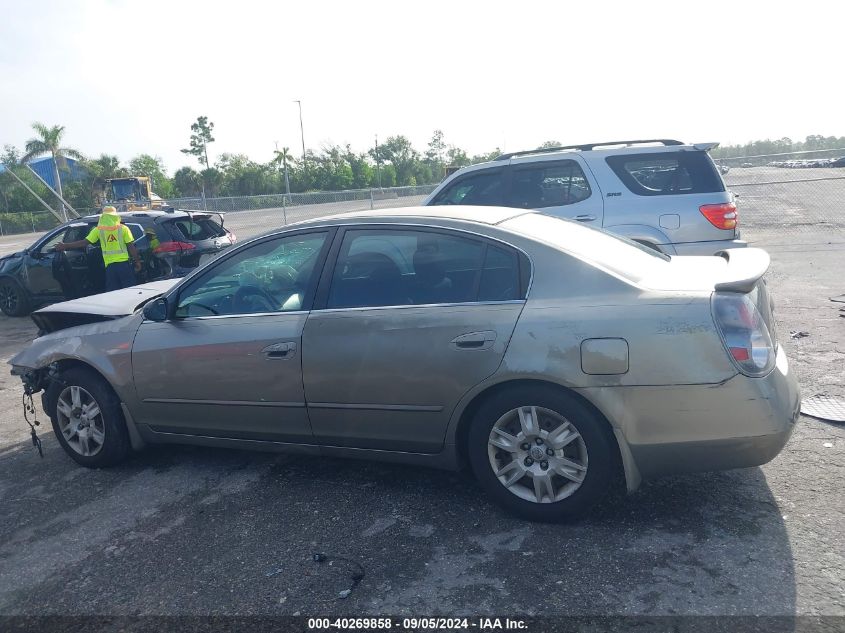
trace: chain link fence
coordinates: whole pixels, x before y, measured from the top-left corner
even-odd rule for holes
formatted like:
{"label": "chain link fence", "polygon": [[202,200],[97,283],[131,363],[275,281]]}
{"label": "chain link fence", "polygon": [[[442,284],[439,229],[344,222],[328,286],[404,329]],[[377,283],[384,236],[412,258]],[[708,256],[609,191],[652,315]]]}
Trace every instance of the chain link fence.
{"label": "chain link fence", "polygon": [[0,213],[0,236],[30,233],[36,233],[48,230],[60,224],[56,216],[46,211],[21,211],[23,212]]}
{"label": "chain link fence", "polygon": [[[845,243],[845,167],[834,166],[835,160],[845,155],[845,150],[825,150],[814,152],[718,159],[728,189],[737,195],[741,236],[753,245],[765,248],[781,246]],[[225,225],[240,237],[247,238],[301,220],[355,211],[418,205],[437,185],[426,186],[235,197],[183,198],[168,201],[174,208],[224,213]],[[56,219],[47,212],[0,213],[0,234],[38,233],[58,225]],[[78,209],[81,213],[97,211]]]}
{"label": "chain link fence", "polygon": [[766,165],[732,169],[723,176],[728,189],[736,195],[741,236],[752,245],[767,248],[781,246],[845,243],[845,168],[805,167],[788,167],[768,164]]}
{"label": "chain link fence", "polygon": [[185,198],[168,200],[168,204],[178,209],[197,210],[224,213],[225,225],[241,237],[250,237],[297,221],[362,210],[413,206],[421,204],[425,197],[435,189],[436,185],[352,190],[347,191],[280,194],[242,197],[199,198]]}

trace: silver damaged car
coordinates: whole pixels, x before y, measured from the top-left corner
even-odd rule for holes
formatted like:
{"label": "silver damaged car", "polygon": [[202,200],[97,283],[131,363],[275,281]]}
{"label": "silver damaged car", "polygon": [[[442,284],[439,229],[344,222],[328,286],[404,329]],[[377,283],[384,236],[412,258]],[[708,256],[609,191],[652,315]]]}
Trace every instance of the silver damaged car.
{"label": "silver damaged car", "polygon": [[519,209],[461,206],[373,211],[300,223],[235,247],[184,279],[163,281],[50,306],[32,314],[42,334],[9,362],[30,393],[39,392],[59,442],[74,460],[87,467],[108,466],[150,443],[179,443],[385,460],[450,469],[469,468],[496,503],[529,520],[559,520],[585,513],[622,475],[631,492],[646,478],[682,472],[755,466],[773,459],[786,444],[799,413],[799,389],[775,333],[771,301],[762,277],[769,265],[768,254],[755,248],[728,250],[716,256],[670,256],[578,223]]}

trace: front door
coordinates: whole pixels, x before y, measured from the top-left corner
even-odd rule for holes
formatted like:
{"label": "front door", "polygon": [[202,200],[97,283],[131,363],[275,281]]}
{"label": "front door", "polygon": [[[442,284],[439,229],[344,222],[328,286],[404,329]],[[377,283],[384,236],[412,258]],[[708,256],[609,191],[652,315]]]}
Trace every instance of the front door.
{"label": "front door", "polygon": [[312,438],[302,385],[302,333],[328,243],[329,231],[309,232],[264,239],[214,263],[168,299],[176,303],[172,318],[164,322],[144,322],[137,331],[132,354],[134,381],[141,404],[138,421],[159,432],[245,439],[308,443]]}
{"label": "front door", "polygon": [[431,453],[441,450],[450,416],[458,401],[470,388],[497,371],[524,303],[525,286],[519,270],[529,265],[514,248],[445,231],[413,229],[358,229],[345,231],[332,274],[325,272],[318,299],[324,303],[309,316],[303,336],[303,375],[311,422],[316,440],[323,445]]}
{"label": "front door", "polygon": [[600,228],[603,222],[603,204],[602,193],[587,167],[579,157],[575,156],[569,159],[551,161],[538,159],[534,163],[529,159],[511,164],[511,184],[506,206],[538,210],[548,215],[576,220],[595,227]]}

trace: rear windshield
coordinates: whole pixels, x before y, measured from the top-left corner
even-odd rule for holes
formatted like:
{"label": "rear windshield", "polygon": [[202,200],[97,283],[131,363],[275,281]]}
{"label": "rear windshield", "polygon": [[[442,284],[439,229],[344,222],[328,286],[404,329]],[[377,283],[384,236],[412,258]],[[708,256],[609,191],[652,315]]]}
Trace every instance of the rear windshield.
{"label": "rear windshield", "polygon": [[182,218],[174,220],[170,223],[179,238],[188,241],[200,241],[224,236],[226,233],[222,226],[214,220],[206,217],[207,218]]}
{"label": "rear windshield", "polygon": [[501,226],[591,262],[633,282],[639,282],[662,269],[672,259],[666,255],[631,240],[580,224],[576,222],[536,213],[529,213],[504,221]]}
{"label": "rear windshield", "polygon": [[637,195],[650,196],[721,192],[725,191],[724,184],[709,155],[702,151],[667,152],[627,154],[606,157],[607,163],[629,190]]}

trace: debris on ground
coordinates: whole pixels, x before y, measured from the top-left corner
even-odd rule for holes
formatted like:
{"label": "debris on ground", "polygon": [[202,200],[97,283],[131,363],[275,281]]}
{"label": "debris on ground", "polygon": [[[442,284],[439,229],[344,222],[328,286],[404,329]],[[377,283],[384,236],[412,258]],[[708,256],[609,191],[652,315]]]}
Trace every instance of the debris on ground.
{"label": "debris on ground", "polygon": [[792,339],[797,339],[806,337],[810,336],[810,333],[806,331],[790,331],[790,335]]}
{"label": "debris on ground", "polygon": [[339,599],[347,599],[365,576],[365,572],[363,566],[358,562],[348,558],[344,557],[327,555],[321,552],[314,552],[312,556],[312,560],[319,563],[328,562],[331,567],[336,562],[344,562],[355,568],[350,577],[351,585],[346,589],[340,591],[338,595]]}
{"label": "debris on ground", "polygon": [[828,421],[841,422],[845,422],[845,399],[834,398],[825,394],[819,394],[803,400],[801,404],[801,413],[816,418]]}

